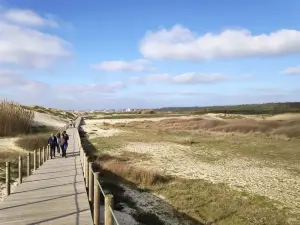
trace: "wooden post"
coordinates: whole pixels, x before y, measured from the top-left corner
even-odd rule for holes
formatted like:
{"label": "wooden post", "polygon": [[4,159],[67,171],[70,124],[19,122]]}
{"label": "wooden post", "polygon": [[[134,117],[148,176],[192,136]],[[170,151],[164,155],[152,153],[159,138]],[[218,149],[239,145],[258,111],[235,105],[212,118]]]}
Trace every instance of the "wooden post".
{"label": "wooden post", "polygon": [[114,223],[113,219],[112,214],[109,208],[110,206],[113,210],[113,195],[109,194],[107,195],[105,195],[105,217],[104,219],[105,225],[113,225]]}
{"label": "wooden post", "polygon": [[22,182],[22,156],[19,156],[19,164],[18,162],[19,170],[19,184],[23,183]]}
{"label": "wooden post", "polygon": [[49,160],[50,158],[50,146],[48,144],[47,149],[47,156]]}
{"label": "wooden post", "polygon": [[43,149],[43,163],[46,162],[45,148],[44,146]]}
{"label": "wooden post", "polygon": [[93,174],[92,166],[92,162],[89,162],[89,190],[88,188],[89,200],[91,204],[93,200],[94,187],[93,182],[94,181]]}
{"label": "wooden post", "polygon": [[28,153],[27,156],[27,176],[30,176],[31,172],[31,169],[30,166],[31,168],[30,163],[31,165],[30,160],[30,153]]}
{"label": "wooden post", "polygon": [[99,225],[100,223],[100,187],[98,186],[98,182],[100,178],[100,174],[99,172],[95,172],[94,175],[94,191],[93,208],[93,213],[94,225]]}
{"label": "wooden post", "polygon": [[10,181],[11,176],[10,175],[10,162],[6,162],[6,188],[7,196],[9,196],[11,192]]}
{"label": "wooden post", "polygon": [[86,188],[89,188],[88,184],[89,186],[89,156],[87,156],[86,159],[86,169],[85,167],[86,171],[86,182],[85,185],[86,183]]}
{"label": "wooden post", "polygon": [[84,180],[86,177],[86,172],[85,168],[86,156],[85,152],[84,151],[83,158],[83,172]]}
{"label": "wooden post", "polygon": [[39,168],[42,164],[42,161],[41,148],[39,148]]}
{"label": "wooden post", "polygon": [[37,168],[37,152],[38,151],[34,150],[34,158],[33,161],[34,159],[33,165],[34,163],[34,172]]}

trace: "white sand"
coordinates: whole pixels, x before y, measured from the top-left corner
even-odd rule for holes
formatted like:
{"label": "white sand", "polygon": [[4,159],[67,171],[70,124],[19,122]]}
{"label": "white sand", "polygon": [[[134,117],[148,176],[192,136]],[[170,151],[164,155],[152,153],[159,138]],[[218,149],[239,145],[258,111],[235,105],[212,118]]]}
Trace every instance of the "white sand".
{"label": "white sand", "polygon": [[300,120],[300,113],[284,113],[286,114],[281,114],[265,118],[268,120]]}
{"label": "white sand", "polygon": [[34,112],[34,124],[35,126],[42,125],[56,127],[64,127],[68,122],[68,120],[63,120],[62,118],[55,116],[44,113]]}
{"label": "white sand", "polygon": [[17,146],[15,142],[19,139],[17,138],[0,138],[0,150],[1,152],[6,151],[11,151],[24,152],[24,151],[21,147]]}
{"label": "white sand", "polygon": [[[207,162],[201,161],[200,157],[194,157],[196,153],[200,155],[204,152],[194,152],[194,150],[192,155],[190,147],[177,144],[162,142],[164,143],[141,143],[135,142],[129,144],[125,147],[115,150],[115,154],[120,154],[125,151],[130,152],[146,154],[150,156],[150,160],[137,160],[133,159],[131,163],[141,167],[154,169],[160,171],[165,174],[172,175],[189,179],[204,179],[214,183],[225,183],[234,188],[246,190],[253,193],[268,197],[271,199],[277,200],[290,207],[296,209],[300,209],[300,200],[299,196],[300,190],[300,177],[284,169],[276,168],[267,166],[266,162],[255,159],[239,157],[233,157],[229,159],[223,159],[216,162]],[[211,149],[212,153],[216,150]],[[216,154],[220,154],[217,150]]]}
{"label": "white sand", "polygon": [[81,128],[88,134],[88,138],[91,139],[98,137],[108,137],[120,134],[122,131],[118,129],[114,129],[110,128],[111,129],[105,129],[101,128],[95,124],[85,124],[87,125],[82,125]]}

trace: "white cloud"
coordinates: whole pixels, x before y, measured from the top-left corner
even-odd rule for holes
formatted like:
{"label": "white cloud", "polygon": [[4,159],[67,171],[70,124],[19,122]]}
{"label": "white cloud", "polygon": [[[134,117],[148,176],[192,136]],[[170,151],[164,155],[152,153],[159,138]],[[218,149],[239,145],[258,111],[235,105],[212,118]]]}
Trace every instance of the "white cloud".
{"label": "white cloud", "polygon": [[58,23],[51,19],[43,17],[31,10],[15,9],[11,9],[3,13],[3,18],[4,18],[9,21],[12,22],[25,25],[34,26],[39,26],[43,27],[46,26],[55,27],[59,27]]}
{"label": "white cloud", "polygon": [[186,28],[179,25],[175,25],[170,29],[164,29],[147,32],[145,36],[140,43],[140,50],[144,57],[156,59],[190,60],[206,60],[230,58],[261,56],[272,56],[285,55],[295,53],[300,53],[300,31],[283,29],[269,34],[252,35],[250,31],[244,29],[240,30],[236,30],[228,29],[218,34],[208,33],[203,35],[199,35]]}
{"label": "white cloud", "polygon": [[289,75],[300,75],[300,66],[295,66],[297,67],[290,67],[288,68],[281,72],[284,74]]}
{"label": "white cloud", "polygon": [[191,73],[186,73],[177,75],[163,74],[156,74],[145,77],[133,77],[129,78],[129,81],[135,83],[140,83],[157,82],[161,82],[177,84],[185,84],[206,83],[214,83],[228,80],[230,79],[228,76],[220,74],[205,74],[193,72],[189,72]]}
{"label": "white cloud", "polygon": [[72,52],[66,47],[72,45],[64,40],[56,36],[41,32],[36,30],[21,26],[17,25],[13,25],[5,22],[0,22],[0,63],[14,64],[17,65],[35,68],[43,68],[47,67],[60,59],[70,57]]}
{"label": "white cloud", "polygon": [[46,83],[26,78],[21,75],[21,71],[12,70],[8,69],[3,69],[1,70],[0,71],[0,86],[2,90],[11,90],[17,93],[21,94],[20,91],[25,93],[26,95],[34,93],[38,93],[40,94],[44,92],[46,90],[50,91],[50,85]]}
{"label": "white cloud", "polygon": [[96,93],[94,92],[103,93],[115,93],[117,90],[125,88],[125,84],[124,83],[120,81],[118,81],[114,82],[105,84],[100,84],[80,85],[63,85],[58,87],[57,90],[59,90],[68,93],[75,94],[79,94]]}
{"label": "white cloud", "polygon": [[130,61],[105,61],[98,64],[92,65],[91,66],[92,70],[93,69],[108,71],[114,72],[117,71],[130,71],[139,72],[152,70],[156,69],[152,66],[152,63],[147,60],[141,59],[136,59],[138,60]]}

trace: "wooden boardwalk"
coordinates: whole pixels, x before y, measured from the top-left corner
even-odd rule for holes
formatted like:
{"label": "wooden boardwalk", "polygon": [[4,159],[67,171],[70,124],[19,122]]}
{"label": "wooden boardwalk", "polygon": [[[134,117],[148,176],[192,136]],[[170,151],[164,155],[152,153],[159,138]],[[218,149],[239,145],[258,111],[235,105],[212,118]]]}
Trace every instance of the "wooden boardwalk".
{"label": "wooden boardwalk", "polygon": [[56,158],[48,160],[19,186],[15,190],[7,199],[0,203],[0,225],[13,224],[19,225],[26,224],[49,224],[62,225],[72,224],[88,225],[93,224],[92,217],[88,200],[81,167],[79,153],[79,140],[75,138],[78,132],[76,128],[69,128],[67,132],[70,138],[67,153],[67,158],[62,158],[56,155]]}

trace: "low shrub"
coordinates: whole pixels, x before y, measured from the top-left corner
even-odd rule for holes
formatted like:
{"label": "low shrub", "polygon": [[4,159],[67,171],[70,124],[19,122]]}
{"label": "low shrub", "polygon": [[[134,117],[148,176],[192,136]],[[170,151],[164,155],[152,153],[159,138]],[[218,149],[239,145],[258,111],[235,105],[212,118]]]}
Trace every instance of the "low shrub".
{"label": "low shrub", "polygon": [[30,135],[24,136],[17,140],[16,144],[22,148],[27,150],[29,151],[33,151],[46,146],[48,141],[48,139],[50,136],[50,134],[33,134],[35,135]]}

